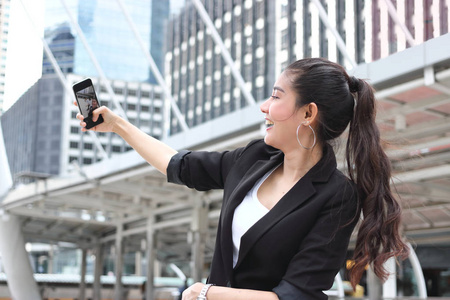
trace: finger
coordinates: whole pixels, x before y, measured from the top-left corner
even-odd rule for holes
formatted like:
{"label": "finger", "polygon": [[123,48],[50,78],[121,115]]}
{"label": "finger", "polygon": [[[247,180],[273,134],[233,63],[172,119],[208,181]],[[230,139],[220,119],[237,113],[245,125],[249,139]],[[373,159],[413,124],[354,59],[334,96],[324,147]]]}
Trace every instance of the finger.
{"label": "finger", "polygon": [[93,114],[92,120],[95,122],[98,120],[99,115],[106,111],[107,108],[103,106],[100,107],[96,109],[92,112]]}
{"label": "finger", "polygon": [[76,106],[78,106],[78,105],[77,101],[75,101],[72,103]]}
{"label": "finger", "polygon": [[80,124],[80,126],[84,128],[85,126],[86,128],[86,122],[81,121]]}
{"label": "finger", "polygon": [[80,120],[80,121],[84,120],[84,116],[82,114],[78,113],[77,112],[76,118]]}

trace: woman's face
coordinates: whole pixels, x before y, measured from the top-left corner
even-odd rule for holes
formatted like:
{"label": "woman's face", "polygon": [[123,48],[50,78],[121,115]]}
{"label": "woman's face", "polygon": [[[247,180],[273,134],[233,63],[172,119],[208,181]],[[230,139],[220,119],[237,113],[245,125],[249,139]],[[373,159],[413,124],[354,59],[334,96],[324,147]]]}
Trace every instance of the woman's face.
{"label": "woman's face", "polygon": [[261,111],[265,114],[266,124],[266,130],[265,143],[281,150],[289,146],[297,147],[296,132],[297,128],[304,120],[302,117],[302,109],[296,108],[296,98],[298,97],[295,92],[291,89],[289,78],[283,72],[279,77],[274,86],[271,97],[264,102],[260,107]]}

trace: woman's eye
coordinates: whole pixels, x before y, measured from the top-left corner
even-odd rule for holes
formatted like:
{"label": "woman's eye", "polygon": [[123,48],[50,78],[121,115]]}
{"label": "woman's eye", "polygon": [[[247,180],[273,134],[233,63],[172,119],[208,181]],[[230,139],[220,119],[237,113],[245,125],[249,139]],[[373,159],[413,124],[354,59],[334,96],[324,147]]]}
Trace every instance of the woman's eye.
{"label": "woman's eye", "polygon": [[272,95],[271,98],[274,99],[278,99],[280,98],[274,95]]}

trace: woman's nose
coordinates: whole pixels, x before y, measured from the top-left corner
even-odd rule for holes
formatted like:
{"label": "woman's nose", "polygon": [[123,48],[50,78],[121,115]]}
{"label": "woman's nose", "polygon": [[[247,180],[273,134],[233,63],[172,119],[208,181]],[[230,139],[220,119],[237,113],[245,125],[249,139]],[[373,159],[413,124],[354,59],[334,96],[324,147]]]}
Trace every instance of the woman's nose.
{"label": "woman's nose", "polygon": [[268,99],[261,104],[260,107],[261,112],[266,113],[268,112],[270,98]]}

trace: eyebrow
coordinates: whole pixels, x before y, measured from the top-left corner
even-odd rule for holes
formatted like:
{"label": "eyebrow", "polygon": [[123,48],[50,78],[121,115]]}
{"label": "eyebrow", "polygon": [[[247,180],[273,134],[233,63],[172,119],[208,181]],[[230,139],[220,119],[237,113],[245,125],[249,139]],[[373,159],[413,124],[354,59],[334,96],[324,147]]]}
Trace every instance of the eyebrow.
{"label": "eyebrow", "polygon": [[274,89],[272,90],[279,90],[280,92],[287,93],[280,87],[276,86],[272,88]]}

